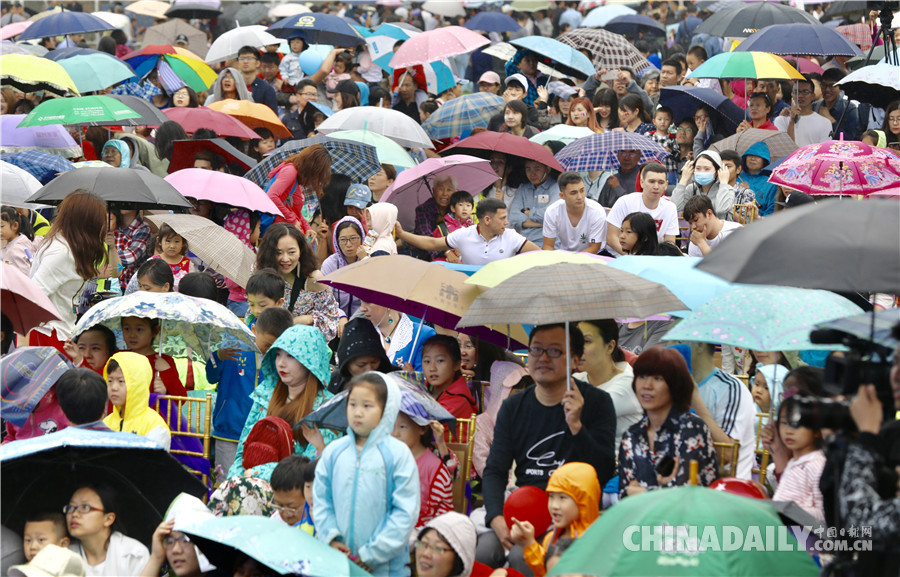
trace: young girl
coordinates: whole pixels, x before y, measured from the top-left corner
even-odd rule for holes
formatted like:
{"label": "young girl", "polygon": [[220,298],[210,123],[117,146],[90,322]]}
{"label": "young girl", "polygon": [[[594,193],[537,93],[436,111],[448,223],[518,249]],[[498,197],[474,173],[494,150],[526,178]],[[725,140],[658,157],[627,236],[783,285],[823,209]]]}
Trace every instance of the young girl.
{"label": "young girl", "polygon": [[405,444],[391,436],[401,403],[400,385],[390,376],[368,371],[350,381],[347,403],[348,435],[330,444],[320,459],[313,486],[317,539],[359,560],[375,576],[409,576],[409,543],[419,512],[420,491],[418,470],[411,452]]}
{"label": "young girl", "polygon": [[477,412],[477,405],[461,372],[461,353],[459,345],[456,339],[447,335],[436,335],[427,339],[422,346],[422,370],[432,395],[445,409],[459,419],[467,419]]}
{"label": "young girl", "polygon": [[4,243],[0,251],[0,260],[15,267],[24,274],[30,275],[31,263],[35,249],[33,243],[34,235],[29,222],[27,218],[19,214],[14,208],[5,206],[0,209],[0,239]]}
{"label": "young girl", "polygon": [[143,263],[134,276],[126,289],[125,293],[130,294],[139,290],[139,291],[162,293],[173,292],[173,288],[175,281],[174,275],[171,268],[164,260],[157,258],[151,258]]}
{"label": "young girl", "polygon": [[[817,402],[815,398],[804,394],[798,394],[784,400],[778,414],[777,433],[781,446],[770,446],[773,456],[773,462],[770,467],[778,481],[773,497],[773,501],[793,501],[820,521],[825,522],[824,501],[819,486],[819,482],[826,460],[824,453],[820,448],[822,444],[822,436],[818,424]],[[781,463],[789,453],[790,459],[781,471]]]}
{"label": "young girl", "polygon": [[618,102],[618,114],[620,122],[620,127],[616,130],[622,130],[628,132],[634,132],[640,134],[647,134],[655,129],[648,114],[645,110],[641,97],[630,93],[622,97]]}
{"label": "young girl", "polygon": [[445,463],[433,450],[436,442],[442,454],[452,455],[444,440],[443,426],[438,423],[416,415],[408,415],[401,409],[394,426],[392,436],[401,441],[409,447],[418,467],[420,491],[420,505],[419,516],[415,528],[420,529],[432,519],[442,514],[453,510],[452,493],[453,475]]}
{"label": "young girl", "polygon": [[145,546],[135,539],[126,536],[120,530],[117,517],[118,505],[118,497],[112,488],[104,482],[97,481],[87,484],[82,484],[72,495],[67,506],[64,507],[69,534],[76,541],[70,545],[69,549],[79,554],[84,563],[86,576],[105,576],[138,577],[149,559],[149,551]]}
{"label": "young girl", "polygon": [[659,243],[655,223],[652,217],[648,213],[636,212],[628,215],[623,221],[619,239],[624,254],[637,255],[656,255]]}
{"label": "young girl", "polygon": [[528,113],[527,105],[517,99],[512,101],[507,102],[503,112],[504,116],[504,124],[500,126],[498,132],[506,132],[527,138],[531,138],[537,134],[538,130],[532,126],[527,125]]}
{"label": "young girl", "polygon": [[90,369],[102,375],[105,367],[110,357],[117,352],[117,346],[115,334],[107,327],[103,325],[96,325],[81,333],[75,340],[77,355],[73,357],[73,363],[77,366]]}
{"label": "young girl", "polygon": [[262,127],[258,127],[253,129],[259,137],[250,141],[249,155],[258,162],[262,161],[266,155],[276,148],[276,141],[272,132],[268,128]]}
{"label": "young girl", "polygon": [[168,264],[172,271],[174,278],[173,290],[177,290],[180,280],[186,275],[191,272],[191,262],[186,255],[188,251],[188,244],[186,240],[172,229],[169,225],[164,223],[159,228],[156,241],[159,254],[150,258],[159,258]]}
{"label": "young girl", "polygon": [[146,356],[153,369],[152,392],[161,393],[176,396],[186,396],[186,390],[179,377],[175,362],[171,356],[155,352],[153,348],[153,341],[160,331],[159,320],[139,317],[123,317],[122,322],[123,338],[129,351]]}

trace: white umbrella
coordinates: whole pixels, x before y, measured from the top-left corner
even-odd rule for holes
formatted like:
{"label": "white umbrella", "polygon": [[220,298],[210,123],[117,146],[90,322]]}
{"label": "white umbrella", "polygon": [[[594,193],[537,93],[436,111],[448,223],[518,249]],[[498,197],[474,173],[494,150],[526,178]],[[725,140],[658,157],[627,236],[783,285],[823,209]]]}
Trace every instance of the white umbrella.
{"label": "white umbrella", "polygon": [[215,40],[209,48],[205,61],[209,64],[225,61],[236,57],[241,47],[246,46],[257,48],[273,44],[279,44],[281,40],[267,32],[265,26],[259,25],[253,25],[236,28],[224,33]]}
{"label": "white umbrella", "polygon": [[[498,42],[484,49],[483,52],[502,60],[511,60],[519,49],[514,46],[505,42]],[[543,62],[538,62],[538,69],[542,74],[556,78],[566,78],[569,76],[564,73],[551,67],[551,66]]]}
{"label": "white umbrella", "polygon": [[284,18],[290,16],[311,12],[311,10],[305,5],[293,3],[286,3],[284,4],[277,5],[270,9],[268,14],[270,18]]}
{"label": "white umbrella", "polygon": [[419,124],[407,115],[394,110],[368,106],[345,109],[337,112],[321,124],[317,129],[320,134],[327,134],[342,130],[366,130],[376,132],[392,140],[401,146],[408,148],[434,148],[431,140]]}
{"label": "white umbrella", "polygon": [[95,16],[123,31],[129,40],[132,38],[132,27],[130,18],[127,15],[110,12],[101,11],[91,13]]}
{"label": "white umbrella", "polygon": [[47,205],[28,203],[24,202],[43,185],[31,174],[20,167],[4,161],[0,161],[0,171],[2,183],[2,194],[0,198],[1,205],[19,208],[36,209],[47,208]]}
{"label": "white umbrella", "polygon": [[429,0],[422,5],[422,9],[437,15],[448,17],[465,16],[466,14],[465,10],[460,0]]}

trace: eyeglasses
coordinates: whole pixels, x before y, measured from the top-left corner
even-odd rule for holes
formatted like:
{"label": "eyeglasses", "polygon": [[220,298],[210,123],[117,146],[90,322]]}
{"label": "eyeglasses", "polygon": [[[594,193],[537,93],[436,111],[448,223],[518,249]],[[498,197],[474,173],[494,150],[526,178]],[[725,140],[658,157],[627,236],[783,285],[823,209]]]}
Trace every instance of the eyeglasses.
{"label": "eyeglasses", "polygon": [[800,90],[799,89],[798,94],[806,95],[810,95],[814,93],[814,91],[813,90],[805,89],[804,90]]}
{"label": "eyeglasses", "polygon": [[183,534],[179,537],[172,535],[168,535],[163,538],[163,544],[166,549],[172,548],[177,544],[182,544],[182,545],[190,543],[190,538],[186,535]]}
{"label": "eyeglasses", "polygon": [[338,239],[338,243],[344,245],[348,245],[353,243],[358,242],[361,240],[361,236],[352,236],[354,237],[340,238]]}
{"label": "eyeglasses", "polygon": [[705,120],[709,120],[710,117],[706,115],[695,115],[694,118],[695,121]]}
{"label": "eyeglasses", "polygon": [[243,62],[253,61],[257,60],[257,58],[253,56],[242,56],[238,58],[238,61]]}
{"label": "eyeglasses", "polygon": [[553,359],[561,357],[565,352],[561,349],[554,347],[549,348],[533,347],[529,347],[529,355],[539,359],[542,356],[546,353],[549,358]]}
{"label": "eyeglasses", "polygon": [[431,545],[420,540],[414,542],[415,548],[421,550],[428,550],[437,555],[443,555],[453,550],[451,548],[437,545]]}
{"label": "eyeglasses", "polygon": [[317,97],[318,93],[316,92],[300,92],[299,95],[304,97],[309,98]]}
{"label": "eyeglasses", "polygon": [[295,516],[300,512],[300,508],[292,507],[280,506],[273,503],[269,505],[281,514],[285,514],[291,516]]}
{"label": "eyeglasses", "polygon": [[66,515],[76,512],[76,511],[82,515],[88,514],[93,511],[106,512],[102,509],[98,508],[92,506],[88,504],[83,504],[81,505],[67,505],[62,508],[62,512]]}
{"label": "eyeglasses", "polygon": [[460,344],[460,349],[463,350],[474,350],[475,346],[471,343],[467,343],[465,344]]}
{"label": "eyeglasses", "polygon": [[678,127],[677,129],[676,127],[676,132],[682,132],[693,133],[693,129],[689,127]]}

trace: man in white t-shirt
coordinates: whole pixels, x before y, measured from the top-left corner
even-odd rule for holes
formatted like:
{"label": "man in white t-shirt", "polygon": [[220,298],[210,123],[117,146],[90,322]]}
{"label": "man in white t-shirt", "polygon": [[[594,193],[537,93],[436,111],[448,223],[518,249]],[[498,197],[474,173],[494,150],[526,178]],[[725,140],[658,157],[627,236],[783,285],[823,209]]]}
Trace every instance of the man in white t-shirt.
{"label": "man in white t-shirt", "polygon": [[683,217],[691,226],[691,235],[688,256],[702,257],[706,255],[727,236],[737,229],[743,227],[740,223],[722,220],[715,215],[710,197],[701,195],[690,197],[685,204],[683,211]]}
{"label": "man in white t-shirt", "polygon": [[622,224],[626,216],[635,212],[643,212],[649,214],[656,222],[658,241],[674,243],[678,233],[678,214],[674,203],[664,196],[667,186],[667,175],[665,167],[657,162],[649,162],[642,169],[640,179],[643,192],[637,192],[625,195],[616,201],[607,217],[607,251],[616,256],[622,254],[622,250],[619,240]]}
{"label": "man in white t-shirt", "polygon": [[822,143],[830,139],[832,128],[831,121],[814,111],[812,107],[814,100],[814,86],[811,81],[804,79],[796,82],[796,103],[788,109],[784,109],[781,114],[774,119],[773,124],[781,131],[787,132],[797,145],[801,147],[806,145]]}
{"label": "man in white t-shirt", "polygon": [[462,264],[480,265],[516,255],[521,252],[540,250],[538,246],[513,229],[508,229],[507,209],[504,202],[494,198],[480,200],[475,211],[480,224],[459,229],[442,238],[437,238],[418,235],[404,231],[399,222],[395,226],[396,237],[417,248],[432,252],[448,252],[452,249],[459,250]]}
{"label": "man in white t-shirt", "polygon": [[569,251],[598,253],[606,245],[606,213],[602,206],[595,201],[586,198],[586,189],[583,178],[576,172],[565,172],[557,180],[560,191],[558,200],[545,209],[543,223],[543,250],[552,250],[556,248]]}

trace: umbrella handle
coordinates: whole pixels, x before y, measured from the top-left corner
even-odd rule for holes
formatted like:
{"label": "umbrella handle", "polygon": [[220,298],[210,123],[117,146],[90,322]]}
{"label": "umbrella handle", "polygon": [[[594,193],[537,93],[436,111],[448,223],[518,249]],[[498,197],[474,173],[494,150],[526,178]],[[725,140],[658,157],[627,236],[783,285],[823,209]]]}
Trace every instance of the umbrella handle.
{"label": "umbrella handle", "polygon": [[571,376],[570,349],[569,326],[569,321],[567,320],[565,324],[566,342],[566,389],[567,391],[571,390],[572,377]]}
{"label": "umbrella handle", "polygon": [[412,343],[412,347],[410,350],[410,361],[412,361],[413,351],[415,351],[416,347],[421,331],[422,327],[424,323],[424,317],[427,313],[428,307],[426,307],[418,325],[417,330]]}

